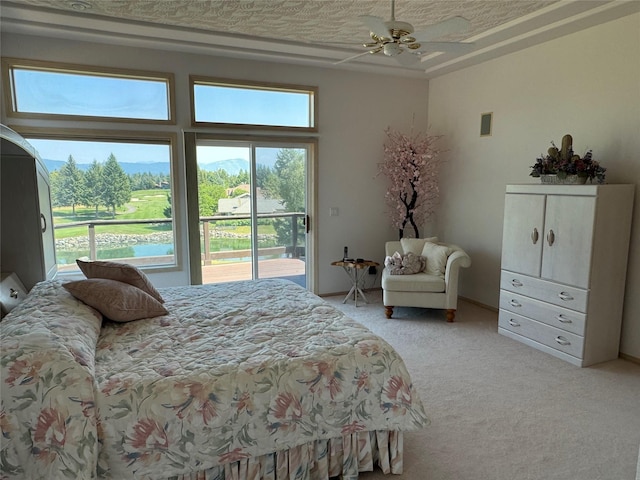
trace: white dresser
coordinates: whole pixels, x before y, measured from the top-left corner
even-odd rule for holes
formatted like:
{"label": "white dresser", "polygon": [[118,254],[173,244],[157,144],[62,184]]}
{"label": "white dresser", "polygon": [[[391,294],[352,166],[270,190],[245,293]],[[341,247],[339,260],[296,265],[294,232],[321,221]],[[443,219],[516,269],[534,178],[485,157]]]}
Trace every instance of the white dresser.
{"label": "white dresser", "polygon": [[556,356],[578,366],[585,366],[617,358],[619,345],[635,185],[527,185],[508,185],[506,190],[500,292],[499,333]]}

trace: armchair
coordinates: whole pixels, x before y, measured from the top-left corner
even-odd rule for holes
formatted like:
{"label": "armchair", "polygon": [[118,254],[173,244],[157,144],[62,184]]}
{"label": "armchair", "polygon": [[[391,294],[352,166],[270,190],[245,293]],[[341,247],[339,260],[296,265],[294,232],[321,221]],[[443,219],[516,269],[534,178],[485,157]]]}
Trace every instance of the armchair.
{"label": "armchair", "polygon": [[[447,258],[444,276],[427,273],[423,272],[411,275],[391,275],[388,268],[383,269],[381,282],[383,291],[383,301],[386,317],[391,318],[394,306],[402,306],[445,309],[447,322],[453,322],[457,308],[459,268],[471,266],[471,260],[464,250],[456,245],[439,243],[443,245],[449,247],[452,251]],[[393,255],[395,251],[404,254],[401,241],[390,241],[385,243],[385,251],[387,256]]]}

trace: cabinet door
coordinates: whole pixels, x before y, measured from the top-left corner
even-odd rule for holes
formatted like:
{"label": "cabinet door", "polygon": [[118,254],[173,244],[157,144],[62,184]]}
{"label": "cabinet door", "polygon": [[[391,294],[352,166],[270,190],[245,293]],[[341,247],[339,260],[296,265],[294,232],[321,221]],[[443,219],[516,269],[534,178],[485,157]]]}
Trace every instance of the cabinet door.
{"label": "cabinet door", "polygon": [[506,194],[502,252],[502,269],[538,277],[540,273],[544,220],[545,196],[533,194]]}
{"label": "cabinet door", "polygon": [[50,188],[47,178],[48,178],[46,171],[38,164],[37,173],[37,182],[40,222],[40,226],[42,234],[42,245],[44,266],[43,267],[46,278],[51,278],[55,275],[57,268],[56,264],[53,222],[51,205]]}
{"label": "cabinet door", "polygon": [[594,226],[596,197],[549,195],[546,202],[544,243],[541,274],[543,278],[583,288],[588,289]]}

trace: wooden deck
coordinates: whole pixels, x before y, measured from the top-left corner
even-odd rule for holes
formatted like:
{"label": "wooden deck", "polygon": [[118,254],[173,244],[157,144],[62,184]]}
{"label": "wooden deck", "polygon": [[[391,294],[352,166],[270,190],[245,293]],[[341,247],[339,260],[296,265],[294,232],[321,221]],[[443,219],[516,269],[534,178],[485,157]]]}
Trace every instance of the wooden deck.
{"label": "wooden deck", "polygon": [[[202,267],[202,274],[203,284],[218,283],[243,280],[250,280],[252,277],[251,262],[237,262],[212,265],[206,265]],[[305,262],[299,259],[283,258],[278,259],[260,260],[258,267],[258,274],[260,278],[273,278],[304,277],[305,273]]]}

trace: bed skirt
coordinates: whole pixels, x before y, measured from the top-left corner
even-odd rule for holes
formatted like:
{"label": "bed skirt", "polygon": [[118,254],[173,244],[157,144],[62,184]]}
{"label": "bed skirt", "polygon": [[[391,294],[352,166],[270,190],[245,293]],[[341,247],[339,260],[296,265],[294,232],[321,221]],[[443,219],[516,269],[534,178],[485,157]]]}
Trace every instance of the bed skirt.
{"label": "bed skirt", "polygon": [[401,474],[403,469],[402,455],[403,451],[403,433],[398,431],[375,431],[354,433],[338,438],[311,442],[289,449],[257,457],[240,460],[199,472],[173,477],[166,480],[327,480],[333,477],[337,477],[343,480],[356,480],[360,472],[373,471],[374,463],[378,465],[385,474]]}

